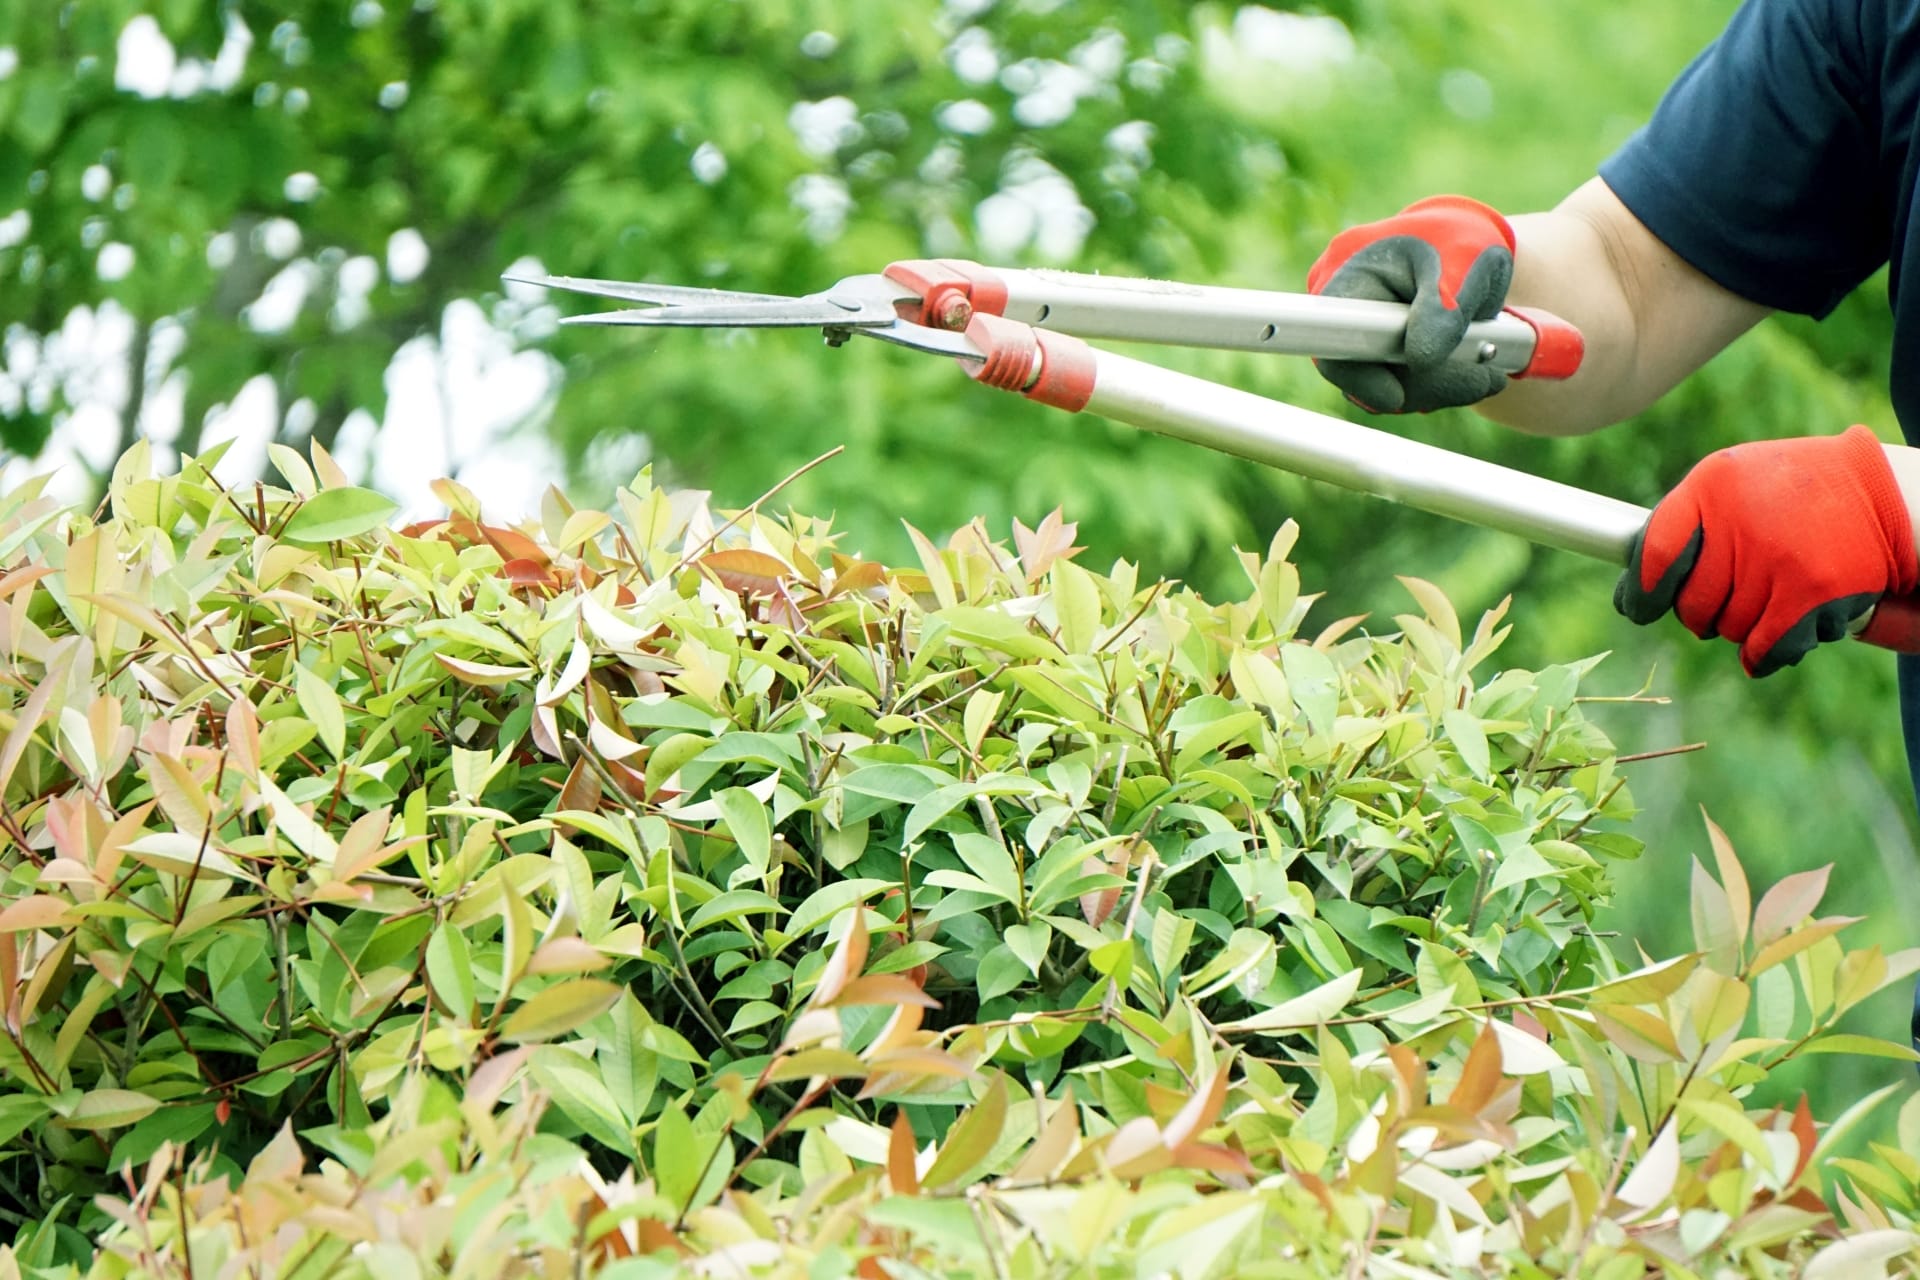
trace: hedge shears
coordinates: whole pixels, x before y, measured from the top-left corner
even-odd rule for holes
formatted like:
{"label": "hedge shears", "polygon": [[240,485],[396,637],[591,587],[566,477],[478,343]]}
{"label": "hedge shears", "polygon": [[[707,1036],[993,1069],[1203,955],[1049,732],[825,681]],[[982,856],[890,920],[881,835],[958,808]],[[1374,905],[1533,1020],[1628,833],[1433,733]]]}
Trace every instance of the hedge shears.
{"label": "hedge shears", "polygon": [[[565,324],[820,329],[833,347],[857,334],[956,360],[975,381],[1071,412],[1082,411],[1294,473],[1622,566],[1650,512],[1644,507],[1089,346],[1087,338],[1397,363],[1401,361],[1408,308],[1401,304],[1036,269],[995,268],[956,258],[896,261],[880,273],[851,276],[818,293],[802,297],[574,277],[508,275],[512,281],[641,305],[563,318]],[[1585,347],[1578,329],[1545,311],[1509,306],[1497,318],[1472,324],[1451,359],[1489,365],[1517,378],[1566,379],[1579,369]],[[1920,597],[1889,598],[1855,623],[1855,637],[1899,652],[1920,653]]]}

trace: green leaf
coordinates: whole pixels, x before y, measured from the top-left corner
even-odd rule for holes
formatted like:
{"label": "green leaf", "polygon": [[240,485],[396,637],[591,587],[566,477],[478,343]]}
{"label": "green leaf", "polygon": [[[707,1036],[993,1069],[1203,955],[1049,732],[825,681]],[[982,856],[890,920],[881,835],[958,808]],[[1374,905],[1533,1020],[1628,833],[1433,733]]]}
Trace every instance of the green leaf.
{"label": "green leaf", "polygon": [[976,984],[980,999],[983,1003],[1016,989],[1029,977],[1026,963],[1010,949],[996,948],[981,958],[976,977]]}
{"label": "green leaf", "polygon": [[1850,1033],[1833,1033],[1810,1040],[1799,1049],[1800,1053],[1817,1054],[1828,1053],[1887,1058],[1911,1062],[1920,1061],[1920,1055],[1911,1046],[1867,1035]]}
{"label": "green leaf", "polygon": [[737,889],[725,891],[705,903],[687,920],[685,927],[690,934],[712,924],[736,919],[747,914],[779,914],[785,911],[778,900],[756,890]]}
{"label": "green leaf", "polygon": [[1458,752],[1462,761],[1476,778],[1485,779],[1492,771],[1488,744],[1480,719],[1463,710],[1449,709],[1442,713],[1442,720],[1447,736]]}
{"label": "green leaf", "polygon": [[1289,643],[1281,647],[1281,664],[1289,690],[1296,704],[1316,733],[1330,732],[1338,710],[1341,684],[1338,670],[1326,654],[1305,644]]}
{"label": "green leaf", "polygon": [[162,1107],[140,1121],[116,1140],[108,1158],[108,1168],[119,1169],[129,1164],[138,1169],[143,1168],[164,1142],[190,1143],[213,1125],[216,1118],[216,1103]]}
{"label": "green leaf", "polygon": [[144,1092],[114,1088],[105,1088],[86,1092],[65,1119],[66,1125],[71,1128],[90,1130],[104,1130],[133,1124],[152,1114],[160,1105],[159,1100]]}
{"label": "green leaf", "polygon": [[610,1012],[610,1033],[600,1040],[595,1060],[604,1083],[628,1124],[637,1124],[644,1115],[657,1085],[657,1056],[645,1043],[645,1033],[652,1019],[629,990]]}
{"label": "green leaf", "polygon": [[308,544],[321,544],[355,537],[383,526],[398,509],[398,505],[380,493],[358,486],[323,490],[304,502],[287,521],[282,535],[289,541]]}
{"label": "green leaf", "polygon": [[1008,927],[1003,936],[1008,948],[1026,967],[1031,975],[1037,978],[1052,936],[1052,930],[1046,923],[1036,921],[1028,924],[1018,924]]}
{"label": "green leaf", "polygon": [[511,1043],[525,1043],[549,1040],[572,1030],[611,1008],[625,992],[625,988],[615,983],[595,978],[576,978],[548,987],[527,1000],[508,1017],[501,1029],[501,1038]]}
{"label": "green leaf", "polygon": [[613,1150],[631,1158],[636,1154],[629,1128],[594,1064],[569,1049],[557,1046],[549,1046],[536,1050],[529,1064],[529,1073],[534,1083],[547,1093],[563,1114],[587,1134]]}
{"label": "green leaf", "polygon": [[883,763],[864,767],[847,776],[843,784],[847,791],[909,805],[917,803],[942,784],[950,780],[935,770],[921,766]]}
{"label": "green leaf", "polygon": [[677,1105],[667,1109],[659,1118],[654,1131],[652,1168],[660,1192],[678,1214],[688,1205],[702,1175],[705,1151],[696,1138],[691,1122],[683,1108]]}
{"label": "green leaf", "polygon": [[770,823],[766,806],[744,787],[732,787],[714,795],[714,802],[741,852],[756,877],[764,878],[770,869],[772,852]]}
{"label": "green leaf", "polygon": [[979,833],[959,833],[952,838],[955,850],[977,878],[1008,903],[1017,903],[1021,897],[1021,882],[1011,854],[1000,841]]}
{"label": "green leaf", "polygon": [[781,930],[786,936],[794,938],[803,937],[825,924],[855,902],[863,902],[895,882],[874,878],[861,878],[834,882],[817,889],[796,907]]}
{"label": "green leaf", "polygon": [[443,923],[436,927],[429,941],[426,952],[427,974],[434,991],[447,1006],[455,1018],[465,1020],[472,1016],[476,999],[476,992],[468,944],[463,932],[451,923]]}

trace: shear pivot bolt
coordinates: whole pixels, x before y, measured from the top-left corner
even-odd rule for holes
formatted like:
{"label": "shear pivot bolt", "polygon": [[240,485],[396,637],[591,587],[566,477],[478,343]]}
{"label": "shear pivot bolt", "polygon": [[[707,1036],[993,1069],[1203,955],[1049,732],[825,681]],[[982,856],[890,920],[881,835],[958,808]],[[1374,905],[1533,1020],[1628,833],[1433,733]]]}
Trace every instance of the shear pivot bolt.
{"label": "shear pivot bolt", "polygon": [[938,301],[933,319],[935,327],[951,330],[963,330],[972,318],[973,310],[970,300],[964,295],[957,293],[948,293]]}
{"label": "shear pivot bolt", "polygon": [[1498,356],[1498,346],[1491,342],[1482,342],[1477,352],[1477,358],[1480,363],[1490,363]]}

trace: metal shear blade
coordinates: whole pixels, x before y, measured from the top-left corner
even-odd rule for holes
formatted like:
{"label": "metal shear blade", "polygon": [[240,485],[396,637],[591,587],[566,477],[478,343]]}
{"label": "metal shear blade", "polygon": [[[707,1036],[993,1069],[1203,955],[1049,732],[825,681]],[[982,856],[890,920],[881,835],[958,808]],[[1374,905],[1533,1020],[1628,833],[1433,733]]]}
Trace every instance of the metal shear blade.
{"label": "metal shear blade", "polygon": [[849,277],[821,292],[800,297],[702,288],[556,276],[506,277],[521,283],[648,304],[642,308],[568,317],[565,323],[697,327],[820,327],[861,328],[890,326],[899,318],[895,303],[915,300],[915,293],[879,274]]}
{"label": "metal shear blade", "polygon": [[782,295],[670,285],[548,275],[521,275],[505,274],[502,278],[510,282],[643,303],[670,306],[692,303],[764,303],[793,301]]}
{"label": "metal shear blade", "polygon": [[505,276],[518,283],[651,304],[641,307],[563,317],[563,325],[620,325],[664,327],[820,328],[831,335],[855,332],[920,351],[975,360],[984,359],[983,353],[962,333],[930,328],[902,319],[898,304],[918,302],[918,293],[880,273],[847,277],[828,289],[801,297],[559,276]]}
{"label": "metal shear blade", "polygon": [[664,305],[563,317],[562,324],[595,325],[636,325],[669,327],[864,327],[887,323],[892,317],[877,320],[852,313],[841,307],[809,299],[783,299],[764,303],[720,301],[705,305]]}

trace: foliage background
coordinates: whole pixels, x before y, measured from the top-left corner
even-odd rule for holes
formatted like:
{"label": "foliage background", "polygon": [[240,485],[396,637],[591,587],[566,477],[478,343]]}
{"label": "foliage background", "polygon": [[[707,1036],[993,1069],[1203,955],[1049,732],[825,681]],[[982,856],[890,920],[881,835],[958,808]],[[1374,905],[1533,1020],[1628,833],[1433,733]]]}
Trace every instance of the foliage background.
{"label": "foliage background", "polygon": [[[396,354],[411,344],[452,361],[449,333],[474,306],[514,343],[550,352],[564,378],[524,429],[557,442],[577,500],[596,503],[644,457],[667,482],[713,489],[717,505],[738,505],[836,443],[847,452],[787,492],[798,509],[836,512],[849,546],[896,559],[907,552],[902,518],[939,535],[979,513],[996,529],[1063,505],[1097,566],[1121,555],[1211,589],[1234,577],[1233,545],[1260,547],[1285,517],[1300,519],[1302,576],[1333,586],[1319,616],[1396,612],[1394,572],[1434,579],[1470,614],[1511,592],[1529,624],[1506,659],[1530,667],[1614,647],[1595,687],[1626,695],[1647,681],[1673,705],[1620,723],[1623,752],[1707,740],[1709,749],[1636,766],[1651,853],[1624,882],[1619,927],[1655,952],[1685,945],[1687,856],[1700,846],[1696,804],[1719,817],[1763,881],[1830,860],[1839,867],[1828,909],[1872,916],[1856,943],[1911,944],[1915,830],[1886,655],[1841,646],[1760,685],[1741,678],[1731,654],[1669,629],[1633,630],[1610,612],[1610,571],[1199,452],[975,393],[949,369],[868,343],[822,353],[807,336],[557,334],[536,300],[501,295],[498,272],[528,257],[555,271],[798,292],[896,258],[934,253],[1293,289],[1329,234],[1437,190],[1463,190],[1514,211],[1549,205],[1591,173],[1732,11],[1732,3],[1359,1],[1305,11],[1172,3],[693,0],[377,3],[82,0],[0,7],[0,322],[7,338],[0,439],[24,456],[104,402],[122,435],[173,430],[153,406],[178,396],[177,448],[194,450],[207,413],[265,377],[282,441],[444,428],[387,413]],[[1385,426],[1647,503],[1703,453],[1741,438],[1823,432],[1864,420],[1888,433],[1885,284],[1876,280],[1825,324],[1772,320],[1643,417],[1599,438],[1525,440],[1462,413]],[[1344,407],[1301,363],[1172,351],[1153,357],[1333,413]],[[168,94],[148,98],[114,87],[121,38],[131,22],[154,22],[182,59]],[[106,307],[131,317],[133,338],[116,369],[52,336]],[[1893,1062],[1833,1058],[1809,1085],[1825,1111],[1903,1073]],[[418,275],[387,269],[396,234],[430,250]],[[302,299],[285,327],[250,309],[275,287]],[[1906,1013],[1895,992],[1861,1019],[1897,1037]]]}

